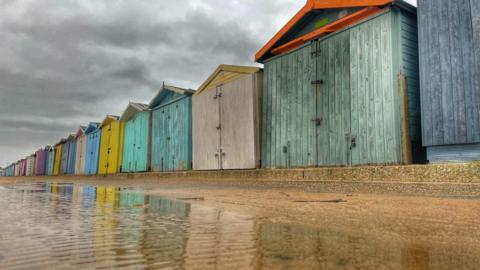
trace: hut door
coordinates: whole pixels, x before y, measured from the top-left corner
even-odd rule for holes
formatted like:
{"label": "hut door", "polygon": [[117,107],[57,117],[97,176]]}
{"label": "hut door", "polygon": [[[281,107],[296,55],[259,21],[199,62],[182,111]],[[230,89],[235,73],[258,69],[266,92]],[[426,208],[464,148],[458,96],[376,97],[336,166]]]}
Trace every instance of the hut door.
{"label": "hut door", "polygon": [[254,124],[255,84],[254,75],[246,75],[241,78],[221,86],[218,90],[220,94],[218,100],[219,100],[220,126],[220,142],[219,155],[220,169],[247,169],[256,167],[255,152],[255,128]]}
{"label": "hut door", "polygon": [[215,89],[209,89],[193,97],[195,100],[192,105],[193,114],[195,115],[197,120],[192,122],[193,128],[193,134],[192,138],[193,142],[194,170],[216,170],[220,169],[220,157],[219,153],[220,145],[220,132],[219,128],[220,122],[219,100],[218,96],[221,92],[219,88]]}
{"label": "hut door", "polygon": [[348,165],[351,163],[350,156],[350,115],[351,111],[350,96],[349,37],[348,32],[346,32],[321,41],[313,42],[314,50],[313,54],[316,58],[316,75],[312,83],[315,89],[317,98],[317,117],[312,120],[312,124],[316,126],[317,130],[317,164],[321,166],[328,165]]}

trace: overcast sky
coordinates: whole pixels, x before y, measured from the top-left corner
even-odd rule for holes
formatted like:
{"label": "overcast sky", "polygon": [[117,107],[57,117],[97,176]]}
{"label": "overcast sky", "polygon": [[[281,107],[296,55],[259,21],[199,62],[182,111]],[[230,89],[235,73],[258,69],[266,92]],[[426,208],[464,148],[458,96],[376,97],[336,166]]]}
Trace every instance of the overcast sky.
{"label": "overcast sky", "polygon": [[0,167],[17,160],[48,144],[53,144],[70,133],[74,133],[78,127],[92,121],[100,122],[106,114],[119,115],[130,101],[147,103],[157,91],[162,81],[179,86],[196,89],[220,63],[252,65],[254,53],[306,2],[302,0],[141,0],[1,0],[0,8]]}

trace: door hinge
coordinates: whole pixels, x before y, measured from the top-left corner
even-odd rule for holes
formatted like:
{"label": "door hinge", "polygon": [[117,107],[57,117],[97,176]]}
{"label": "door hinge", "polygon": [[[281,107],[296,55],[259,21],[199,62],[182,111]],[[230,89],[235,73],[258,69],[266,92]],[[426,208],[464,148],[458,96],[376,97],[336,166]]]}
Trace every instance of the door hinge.
{"label": "door hinge", "polygon": [[311,83],[316,85],[321,84],[325,83],[324,82],[323,80],[313,80]]}

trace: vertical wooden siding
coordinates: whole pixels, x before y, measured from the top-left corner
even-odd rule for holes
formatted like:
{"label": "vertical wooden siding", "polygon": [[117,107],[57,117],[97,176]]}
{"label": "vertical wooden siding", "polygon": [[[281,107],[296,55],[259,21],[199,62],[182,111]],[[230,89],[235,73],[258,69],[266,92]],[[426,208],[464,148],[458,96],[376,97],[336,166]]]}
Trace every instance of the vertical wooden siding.
{"label": "vertical wooden siding", "polygon": [[54,167],[54,171],[53,175],[59,175],[60,173],[61,162],[62,156],[62,145],[60,144],[61,145],[57,145],[55,149],[55,156]]}
{"label": "vertical wooden siding", "polygon": [[191,169],[192,157],[192,100],[191,96],[186,96],[178,100],[155,109],[152,113],[152,151],[151,156],[152,170],[157,171],[182,171]]}
{"label": "vertical wooden siding", "polygon": [[67,174],[73,175],[75,172],[76,154],[76,143],[77,143],[76,139],[74,139],[68,142],[69,146],[68,160],[67,169]]}
{"label": "vertical wooden siding", "polygon": [[409,92],[410,111],[409,116],[412,131],[411,140],[419,139],[418,76],[418,63],[415,50],[415,24],[411,18],[397,10],[390,10],[346,30],[333,34],[300,49],[272,59],[265,63],[265,72],[263,95],[263,126],[262,159],[263,167],[294,167],[336,165],[352,165],[378,163],[403,163],[400,123],[400,105],[398,89],[398,77],[401,72],[411,78]]}
{"label": "vertical wooden siding", "polygon": [[114,174],[120,172],[120,168],[122,163],[123,150],[123,146],[124,124],[119,121],[114,121],[102,127],[102,131],[101,138],[99,159],[98,174]]}
{"label": "vertical wooden siding", "polygon": [[83,135],[77,138],[76,150],[75,165],[75,173],[76,175],[80,175],[84,174],[86,156],[87,148],[87,135]]}
{"label": "vertical wooden siding", "polygon": [[317,47],[315,50],[316,72],[315,80],[321,80],[323,82],[313,87],[316,94],[317,105],[316,109],[317,113],[316,117],[320,122],[318,126],[314,121],[309,124],[314,126],[316,130],[317,165],[348,165],[350,162],[350,155],[349,150],[351,135],[351,113],[350,80],[350,33],[345,31],[324,40],[318,41],[312,45]]}
{"label": "vertical wooden siding", "polygon": [[48,163],[47,170],[47,174],[51,176],[54,175],[55,157],[55,149],[52,148],[49,152],[48,150],[48,160],[47,165]]}
{"label": "vertical wooden siding", "polygon": [[257,82],[261,77],[263,73],[259,72],[254,74],[244,75],[233,81],[226,83],[219,88],[221,95],[218,99],[220,106],[220,145],[222,149],[221,165],[221,169],[229,170],[234,169],[243,169],[256,168],[259,164],[260,157],[257,155],[258,141],[256,141],[258,129],[257,110],[257,102],[259,102],[257,91],[262,91],[258,87]]}
{"label": "vertical wooden siding", "polygon": [[68,142],[64,142],[66,143],[62,144],[61,162],[60,167],[60,174],[62,175],[67,174],[68,164],[69,150],[69,146],[70,146]]}
{"label": "vertical wooden siding", "polygon": [[90,175],[92,175],[97,174],[98,170],[99,155],[99,151],[101,138],[101,129],[99,129],[87,135],[87,147],[85,165],[85,174]]}
{"label": "vertical wooden siding", "polygon": [[479,53],[479,30],[478,9],[479,5],[477,0],[461,0],[455,1],[443,0],[418,2],[420,58],[422,122],[423,145],[428,146],[455,144],[476,143],[480,142],[480,114],[479,107],[480,101],[479,70],[479,60],[474,56]]}
{"label": "vertical wooden siding", "polygon": [[122,167],[122,172],[140,172],[147,171],[148,167],[148,159],[150,119],[150,112],[138,112],[131,120],[127,121],[125,125],[124,148]]}
{"label": "vertical wooden siding", "polygon": [[193,120],[192,123],[192,138],[193,142],[192,146],[193,156],[193,170],[216,170],[220,169],[218,154],[220,146],[220,133],[217,127],[220,122],[219,102],[216,99],[217,93],[217,89],[205,89],[201,95],[194,95],[192,103]]}
{"label": "vertical wooden siding", "polygon": [[265,63],[264,75],[262,121],[262,167],[283,167],[316,166],[316,158],[315,128],[311,120],[316,117],[315,104],[315,95],[311,83],[314,71],[314,62],[311,56],[311,48],[307,46],[300,49]]}
{"label": "vertical wooden siding", "polygon": [[401,163],[401,152],[398,84],[397,78],[398,72],[399,51],[400,47],[394,48],[393,42],[397,43],[401,42],[397,37],[398,33],[393,24],[398,17],[392,11],[350,29],[350,36],[351,44],[350,48],[351,58],[350,72],[351,80],[351,115],[352,119],[351,136],[356,139],[356,146],[351,149],[351,161],[353,165],[380,163]]}

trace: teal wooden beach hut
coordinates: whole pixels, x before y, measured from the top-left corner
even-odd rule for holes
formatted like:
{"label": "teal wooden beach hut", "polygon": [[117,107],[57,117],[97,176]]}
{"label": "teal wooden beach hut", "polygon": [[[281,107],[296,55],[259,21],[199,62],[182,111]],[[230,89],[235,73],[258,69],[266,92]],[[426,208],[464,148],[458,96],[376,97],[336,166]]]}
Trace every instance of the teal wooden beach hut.
{"label": "teal wooden beach hut", "polygon": [[120,119],[121,122],[124,122],[124,135],[123,158],[121,172],[141,172],[148,171],[150,166],[150,118],[150,112],[147,104],[130,102]]}
{"label": "teal wooden beach hut", "polygon": [[185,89],[164,84],[157,94],[149,104],[149,108],[152,112],[151,161],[151,169],[154,171],[181,171],[190,170],[192,167],[192,94],[196,91],[189,89]]}
{"label": "teal wooden beach hut", "polygon": [[346,1],[342,0],[309,0],[303,9],[256,54],[256,61],[264,64],[264,78],[262,116],[262,166],[267,168],[368,165],[373,164],[409,164],[413,162],[422,162],[425,158],[421,138],[418,45],[416,8],[403,1],[397,0]]}
{"label": "teal wooden beach hut", "polygon": [[52,176],[54,173],[55,153],[55,151],[54,147],[50,146],[47,146],[46,149],[47,154],[46,161],[46,174],[50,176]]}
{"label": "teal wooden beach hut", "polygon": [[85,131],[87,137],[87,141],[85,161],[85,175],[94,175],[98,173],[99,155],[100,144],[101,136],[101,132],[100,123],[89,123]]}

